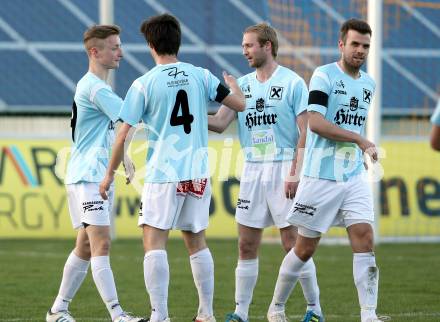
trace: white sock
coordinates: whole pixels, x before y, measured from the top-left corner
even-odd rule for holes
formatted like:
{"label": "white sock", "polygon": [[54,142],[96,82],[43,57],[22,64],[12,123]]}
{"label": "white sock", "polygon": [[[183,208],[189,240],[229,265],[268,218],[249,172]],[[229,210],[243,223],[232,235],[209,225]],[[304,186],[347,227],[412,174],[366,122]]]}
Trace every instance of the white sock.
{"label": "white sock", "polygon": [[280,268],[278,278],[276,284],[272,301],[269,308],[269,313],[274,312],[279,312],[285,310],[285,304],[287,300],[298,280],[302,269],[305,263],[300,259],[296,256],[293,247],[285,256]]}
{"label": "white sock", "polygon": [[234,313],[238,315],[243,321],[247,321],[248,317],[249,307],[252,300],[253,292],[258,278],[259,262],[258,258],[253,259],[245,260],[238,260],[237,266],[235,272],[235,299],[236,305]]}
{"label": "white sock", "polygon": [[311,310],[322,317],[322,312],[320,304],[319,295],[320,294],[319,287],[317,282],[316,269],[313,259],[314,258],[310,258],[304,265],[302,269],[299,277],[299,281],[302,287],[303,293],[307,303],[307,310]]}
{"label": "white sock", "polygon": [[212,256],[210,251],[207,247],[190,256],[190,262],[193,276],[196,287],[198,291],[199,299],[198,317],[209,317],[213,316],[213,305],[214,283],[214,265]]}
{"label": "white sock", "polygon": [[168,309],[167,305],[169,280],[169,267],[167,258],[167,254],[165,250],[152,250],[145,253],[144,262],[144,275],[145,285],[150,298],[151,310],[152,310],[150,320],[152,322],[164,321],[168,316]]}
{"label": "white sock", "polygon": [[376,312],[378,292],[378,286],[379,272],[376,266],[374,253],[371,252],[367,253],[353,253],[353,275],[358,294],[359,302],[361,309],[361,320],[364,321],[368,318],[376,317]]}
{"label": "white sock", "polygon": [[93,278],[100,295],[106,306],[111,316],[112,320],[121,315],[123,312],[118,300],[116,288],[113,274],[111,269],[110,264],[109,256],[96,256],[91,258],[91,265]]}
{"label": "white sock", "polygon": [[80,258],[72,251],[67,259],[64,267],[62,281],[59,290],[58,295],[55,300],[50,311],[54,313],[62,311],[67,311],[71,300],[72,300],[87,274],[88,269],[90,262]]}

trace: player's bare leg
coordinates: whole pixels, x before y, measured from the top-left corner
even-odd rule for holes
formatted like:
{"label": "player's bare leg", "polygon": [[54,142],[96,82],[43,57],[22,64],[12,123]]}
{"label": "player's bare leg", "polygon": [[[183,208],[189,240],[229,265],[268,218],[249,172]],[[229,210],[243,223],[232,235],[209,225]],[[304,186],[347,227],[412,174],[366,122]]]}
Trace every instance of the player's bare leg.
{"label": "player's bare leg", "polygon": [[188,231],[182,231],[183,238],[190,257],[190,263],[195,285],[197,289],[199,298],[199,305],[197,315],[195,319],[196,322],[215,322],[213,310],[214,278],[214,265],[212,256],[208,247],[207,247],[204,230],[196,233]]}
{"label": "player's bare leg", "polygon": [[361,309],[361,322],[376,321],[377,318],[376,313],[378,293],[378,287],[379,271],[376,265],[375,256],[373,249],[374,245],[374,235],[372,227],[369,223],[357,223],[347,227],[347,230],[353,252],[353,275],[358,294],[359,302]]}

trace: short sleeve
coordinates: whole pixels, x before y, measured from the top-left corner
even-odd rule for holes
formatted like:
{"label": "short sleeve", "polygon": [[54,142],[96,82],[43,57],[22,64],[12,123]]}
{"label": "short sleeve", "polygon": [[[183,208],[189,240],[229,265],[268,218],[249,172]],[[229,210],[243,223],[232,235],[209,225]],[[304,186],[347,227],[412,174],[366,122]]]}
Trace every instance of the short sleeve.
{"label": "short sleeve", "polygon": [[440,126],[440,99],[439,99],[435,110],[431,118],[431,123],[435,125]]}
{"label": "short sleeve", "polygon": [[293,106],[294,112],[296,116],[307,110],[308,101],[308,97],[309,95],[308,90],[306,84],[303,79],[301,79],[295,84],[294,91]]}
{"label": "short sleeve", "polygon": [[90,99],[98,108],[101,111],[105,114],[115,123],[118,119],[118,115],[120,111],[121,107],[123,103],[122,99],[112,91],[108,85],[96,85],[92,90]]}
{"label": "short sleeve", "polygon": [[331,86],[330,81],[328,75],[324,72],[320,70],[316,70],[312,76],[309,87],[308,107],[308,111],[313,111],[318,112],[324,115],[326,114],[328,99],[331,92]]}
{"label": "short sleeve", "polygon": [[134,126],[138,124],[141,120],[144,113],[145,103],[145,94],[144,88],[140,82],[141,81],[136,80],[132,84],[127,93],[119,115],[119,119],[128,124]]}
{"label": "short sleeve", "polygon": [[204,70],[204,83],[206,87],[208,95],[210,101],[215,101],[215,100],[217,96],[217,90],[219,86],[220,82],[218,78],[212,74],[209,70],[205,69]]}

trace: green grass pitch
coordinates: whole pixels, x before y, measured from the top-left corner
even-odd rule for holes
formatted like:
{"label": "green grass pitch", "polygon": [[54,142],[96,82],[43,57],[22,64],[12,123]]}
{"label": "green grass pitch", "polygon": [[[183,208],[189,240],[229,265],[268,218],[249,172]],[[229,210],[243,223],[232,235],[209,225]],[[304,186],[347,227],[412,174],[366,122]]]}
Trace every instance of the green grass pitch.
{"label": "green grass pitch", "polygon": [[[65,259],[74,244],[72,240],[0,240],[0,321],[44,321],[46,312],[56,296]],[[380,269],[380,293],[378,313],[391,316],[392,321],[440,321],[440,244],[382,244],[376,250],[378,265]],[[352,256],[348,246],[335,246],[321,245],[315,257],[321,293],[321,303],[328,322],[344,322],[359,321],[357,297],[352,278]],[[149,303],[144,284],[142,263],[143,257],[142,245],[140,240],[116,240],[112,247],[111,262],[117,285],[120,301],[124,309],[139,315],[149,315]],[[197,310],[197,297],[190,270],[188,255],[180,239],[169,241],[168,252],[171,274],[171,282],[169,290],[169,311],[172,322],[190,322]],[[208,240],[215,261],[215,311],[218,322],[224,320],[224,315],[234,309],[234,275],[237,253],[236,240]],[[279,244],[263,244],[260,253],[260,272],[250,311],[250,321],[265,321],[266,311],[270,301],[283,253]],[[78,321],[111,321],[94,285],[90,273],[69,308]],[[299,321],[304,313],[305,305],[301,290],[298,284],[287,305],[288,321]]]}

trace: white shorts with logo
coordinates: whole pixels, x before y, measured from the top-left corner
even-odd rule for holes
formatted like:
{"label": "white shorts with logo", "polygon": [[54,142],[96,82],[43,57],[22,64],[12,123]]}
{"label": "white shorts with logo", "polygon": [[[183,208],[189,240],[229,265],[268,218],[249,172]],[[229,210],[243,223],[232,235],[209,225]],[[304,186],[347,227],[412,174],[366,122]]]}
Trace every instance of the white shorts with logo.
{"label": "white shorts with logo", "polygon": [[85,226],[83,224],[102,226],[110,226],[110,217],[113,205],[114,191],[114,186],[111,187],[108,193],[109,199],[107,200],[103,200],[99,193],[99,183],[85,183],[70,184],[66,185],[68,204],[70,214],[72,223],[74,229],[78,229]]}
{"label": "white shorts with logo", "polygon": [[211,185],[209,179],[195,179],[190,181],[166,183],[145,183],[143,190],[138,222],[138,226],[147,225],[160,229],[165,230],[176,229],[196,233],[206,229],[209,221],[209,210],[211,198]]}
{"label": "white shorts with logo", "polygon": [[360,175],[352,178],[345,182],[338,182],[330,180],[308,177],[303,177],[300,182],[292,208],[287,218],[288,222],[300,227],[304,227],[311,230],[323,233],[327,232],[331,226],[340,226],[347,227],[353,222],[359,222],[374,223],[373,201],[372,194],[369,184]]}
{"label": "white shorts with logo", "polygon": [[241,178],[240,185],[239,198],[237,204],[235,217],[237,222],[242,225],[255,228],[265,228],[274,225],[279,228],[283,228],[292,225],[286,221],[286,217],[294,201],[285,197],[284,182],[286,176],[290,170],[292,161],[280,161],[278,162],[268,162],[264,163],[252,162],[245,162]]}

